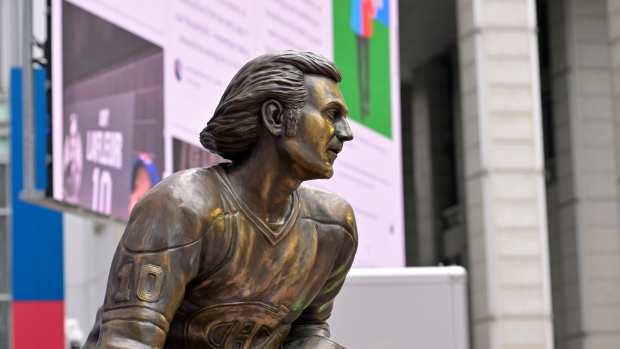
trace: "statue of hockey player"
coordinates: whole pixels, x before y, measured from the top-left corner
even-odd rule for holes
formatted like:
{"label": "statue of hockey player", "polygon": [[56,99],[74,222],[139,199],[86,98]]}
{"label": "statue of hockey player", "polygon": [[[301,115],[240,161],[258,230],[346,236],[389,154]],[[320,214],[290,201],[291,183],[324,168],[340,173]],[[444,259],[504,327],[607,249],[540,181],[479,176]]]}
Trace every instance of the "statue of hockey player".
{"label": "statue of hockey player", "polygon": [[203,147],[231,161],[214,167],[186,170],[170,176],[157,185],[135,206],[112,263],[105,299],[85,348],[151,348],[196,349],[343,348],[331,340],[327,322],[336,296],[353,261],[357,245],[357,235],[353,212],[349,204],[334,194],[301,185],[306,180],[331,178],[333,165],[345,142],[354,139],[347,118],[347,108],[339,87],[341,76],[334,64],[313,53],[287,51],[261,56],[249,62],[234,76],[200,138]]}

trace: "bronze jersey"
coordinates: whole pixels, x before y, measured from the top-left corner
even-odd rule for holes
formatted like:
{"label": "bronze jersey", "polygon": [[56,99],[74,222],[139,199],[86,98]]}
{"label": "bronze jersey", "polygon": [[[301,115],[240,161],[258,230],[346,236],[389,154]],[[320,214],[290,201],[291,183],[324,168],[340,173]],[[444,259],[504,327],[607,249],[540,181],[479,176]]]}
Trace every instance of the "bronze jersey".
{"label": "bronze jersey", "polygon": [[303,186],[293,193],[287,218],[278,226],[270,226],[256,216],[235,193],[222,168],[216,167],[209,169],[192,169],[172,175],[157,186],[135,207],[112,263],[105,300],[85,348],[148,348],[201,349],[342,348],[329,338],[329,328],[326,322],[331,313],[334,298],[340,289],[353,260],[357,244],[356,229],[352,209],[346,202],[333,194]]}

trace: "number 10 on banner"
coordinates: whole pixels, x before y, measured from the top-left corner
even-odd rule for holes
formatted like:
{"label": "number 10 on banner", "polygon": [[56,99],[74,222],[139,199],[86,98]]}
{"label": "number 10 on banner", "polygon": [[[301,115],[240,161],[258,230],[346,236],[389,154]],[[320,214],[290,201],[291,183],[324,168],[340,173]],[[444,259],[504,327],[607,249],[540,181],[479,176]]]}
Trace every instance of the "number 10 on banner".
{"label": "number 10 on banner", "polygon": [[93,169],[92,180],[93,187],[92,206],[93,211],[108,215],[111,213],[112,189],[112,179],[109,171],[100,169],[98,166]]}

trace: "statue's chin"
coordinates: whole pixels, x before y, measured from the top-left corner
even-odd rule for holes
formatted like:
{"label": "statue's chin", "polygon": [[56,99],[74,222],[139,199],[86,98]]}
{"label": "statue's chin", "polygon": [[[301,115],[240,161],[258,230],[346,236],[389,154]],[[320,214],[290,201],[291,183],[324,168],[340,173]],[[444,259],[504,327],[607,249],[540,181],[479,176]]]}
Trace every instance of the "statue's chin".
{"label": "statue's chin", "polygon": [[328,179],[332,177],[334,173],[334,171],[332,167],[330,167],[330,169],[326,172],[324,177],[322,178],[324,179]]}
{"label": "statue's chin", "polygon": [[334,173],[333,164],[328,161],[300,161],[295,163],[295,168],[294,172],[296,175],[296,177],[304,181],[310,180],[323,179],[328,179],[332,177]]}
{"label": "statue's chin", "polygon": [[312,171],[308,177],[308,180],[323,179],[328,179],[332,177],[334,173],[333,168],[331,165],[327,167],[324,167],[316,168]]}

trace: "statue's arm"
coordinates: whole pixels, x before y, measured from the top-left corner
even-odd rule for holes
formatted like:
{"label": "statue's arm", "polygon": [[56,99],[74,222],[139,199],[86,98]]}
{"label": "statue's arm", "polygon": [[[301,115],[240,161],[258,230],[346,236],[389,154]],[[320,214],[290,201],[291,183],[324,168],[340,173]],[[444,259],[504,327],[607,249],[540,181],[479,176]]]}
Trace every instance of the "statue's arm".
{"label": "statue's arm", "polygon": [[117,249],[110,271],[104,305],[98,314],[97,323],[89,339],[91,347],[104,349],[163,348],[171,321],[184,296],[186,285],[198,274],[202,238],[201,233],[201,224],[192,209],[171,198],[156,194],[147,196],[135,207],[129,222]]}
{"label": "statue's arm", "polygon": [[357,246],[357,232],[355,222],[351,208],[347,205],[345,224],[346,235],[343,242],[339,256],[328,280],[323,287],[321,291],[309,306],[305,309],[297,320],[293,323],[291,331],[285,342],[284,349],[341,349],[344,348],[330,338],[330,330],[327,321],[332,312],[334,300],[344,283],[347,274],[353,262]]}

